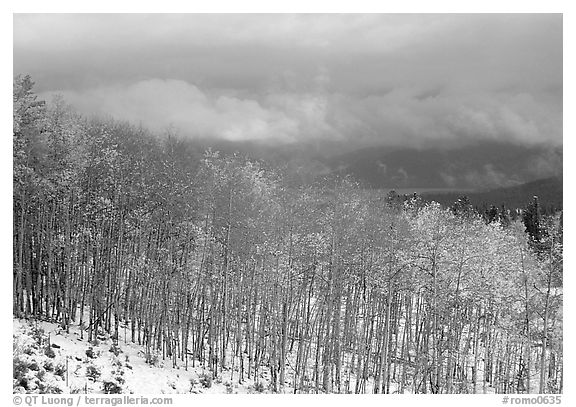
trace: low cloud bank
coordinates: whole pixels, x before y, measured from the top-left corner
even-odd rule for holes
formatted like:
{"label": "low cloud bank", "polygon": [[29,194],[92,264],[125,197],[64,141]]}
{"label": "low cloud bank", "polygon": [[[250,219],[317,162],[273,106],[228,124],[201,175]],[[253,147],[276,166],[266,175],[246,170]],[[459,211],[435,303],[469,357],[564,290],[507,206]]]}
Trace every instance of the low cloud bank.
{"label": "low cloud bank", "polygon": [[331,92],[320,89],[304,92],[271,91],[258,94],[228,90],[204,89],[197,85],[181,80],[147,79],[127,85],[98,87],[81,90],[67,90],[47,92],[41,95],[48,99],[53,94],[62,94],[66,100],[83,114],[104,114],[147,127],[153,131],[160,132],[168,128],[176,129],[180,135],[192,137],[210,137],[232,141],[263,140],[287,143],[329,140],[365,144],[416,145],[438,141],[486,139],[535,143],[562,144],[562,108],[541,95],[537,98],[528,92],[472,93],[449,88],[437,89],[397,88],[378,95],[360,95]]}

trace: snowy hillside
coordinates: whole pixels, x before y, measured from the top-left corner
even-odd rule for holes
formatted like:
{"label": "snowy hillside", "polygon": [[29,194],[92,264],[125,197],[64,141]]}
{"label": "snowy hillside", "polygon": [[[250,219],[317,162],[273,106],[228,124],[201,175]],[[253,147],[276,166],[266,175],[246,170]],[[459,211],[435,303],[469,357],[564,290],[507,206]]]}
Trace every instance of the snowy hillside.
{"label": "snowy hillside", "polygon": [[[99,335],[99,339],[91,344],[86,339],[82,340],[78,326],[70,326],[70,333],[63,332],[58,324],[46,322],[30,322],[23,319],[13,319],[14,378],[14,393],[124,393],[146,394],[177,393],[251,393],[268,392],[263,384],[257,385],[255,390],[254,382],[250,380],[240,385],[224,378],[211,379],[211,373],[201,367],[181,366],[173,368],[170,362],[166,363],[161,358],[153,357],[151,363],[147,363],[143,347],[120,339],[118,346],[114,346],[112,339],[105,335]],[[266,383],[265,374],[260,383]]]}

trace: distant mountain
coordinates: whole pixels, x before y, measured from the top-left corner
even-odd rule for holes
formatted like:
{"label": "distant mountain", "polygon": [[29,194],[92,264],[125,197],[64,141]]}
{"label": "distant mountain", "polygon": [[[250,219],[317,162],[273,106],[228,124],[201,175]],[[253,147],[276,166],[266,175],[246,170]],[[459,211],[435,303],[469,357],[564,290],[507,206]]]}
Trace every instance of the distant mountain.
{"label": "distant mountain", "polygon": [[350,175],[369,188],[414,192],[439,191],[485,190],[520,185],[528,182],[562,175],[563,147],[544,145],[520,145],[511,143],[482,140],[469,145],[444,143],[420,148],[377,146],[353,149],[352,143],[322,141],[282,144],[259,141],[227,141],[196,138],[193,142],[200,152],[210,147],[226,155],[234,153],[261,161],[265,166],[273,168],[286,168],[308,180],[336,175]]}
{"label": "distant mountain", "polygon": [[326,159],[324,163],[334,172],[349,174],[375,188],[396,189],[414,188],[419,190],[446,189],[458,190],[462,189],[475,190],[519,185],[531,181],[561,175],[562,167],[562,148],[539,145],[535,146],[521,146],[516,144],[484,141],[476,144],[451,149],[443,148],[429,148],[425,149],[376,147],[358,150]]}
{"label": "distant mountain", "polygon": [[422,194],[423,198],[429,201],[436,201],[446,206],[450,206],[462,195],[466,195],[474,206],[481,209],[488,208],[492,205],[499,207],[504,204],[509,209],[524,208],[532,200],[534,196],[538,196],[542,208],[549,213],[563,208],[563,188],[562,177],[552,177],[550,178],[542,179],[515,186],[470,193],[466,192],[432,193],[428,193]]}

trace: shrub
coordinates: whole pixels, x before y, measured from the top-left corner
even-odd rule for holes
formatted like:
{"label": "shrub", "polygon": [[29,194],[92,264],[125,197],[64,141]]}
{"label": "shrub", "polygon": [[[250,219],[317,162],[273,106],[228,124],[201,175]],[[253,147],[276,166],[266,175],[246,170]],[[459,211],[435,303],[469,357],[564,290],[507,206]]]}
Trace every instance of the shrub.
{"label": "shrub", "polygon": [[198,384],[199,384],[197,380],[193,378],[190,378],[190,392],[194,391],[195,386]]}
{"label": "shrub", "polygon": [[117,394],[122,393],[122,389],[121,385],[123,382],[123,378],[121,383],[118,379],[117,377],[116,379],[108,380],[103,381],[103,392],[106,394]]}
{"label": "shrub", "polygon": [[30,389],[29,388],[29,380],[27,377],[23,377],[18,380],[17,384],[26,390]]}
{"label": "shrub", "polygon": [[47,394],[59,394],[64,393],[62,389],[56,386],[40,382],[39,381],[38,385],[38,389],[40,393]]}
{"label": "shrub", "polygon": [[212,385],[212,378],[211,374],[207,373],[202,373],[199,377],[199,383],[205,388],[210,388]]}
{"label": "shrub", "polygon": [[36,343],[41,347],[44,342],[46,337],[45,332],[43,328],[33,327],[31,333],[32,338],[34,339]]}
{"label": "shrub", "polygon": [[98,379],[101,375],[101,372],[96,366],[92,365],[88,365],[86,369],[86,376],[94,380],[94,381]]}
{"label": "shrub", "polygon": [[78,394],[84,392],[84,388],[80,387],[71,387],[70,389],[70,393],[73,394]]}
{"label": "shrub", "polygon": [[254,386],[255,391],[259,393],[260,393],[264,392],[265,388],[263,383],[261,382],[256,382]]}
{"label": "shrub", "polygon": [[123,365],[121,361],[117,358],[113,358],[112,363],[112,365],[120,369],[121,369]]}
{"label": "shrub", "polygon": [[44,352],[45,355],[50,358],[55,358],[55,356],[56,356],[54,351],[50,346],[46,346]]}
{"label": "shrub", "polygon": [[27,390],[27,379],[25,376],[29,370],[27,362],[17,357],[13,359],[13,370],[14,388],[20,386]]}
{"label": "shrub", "polygon": [[60,363],[56,365],[54,369],[54,374],[63,378],[65,377],[66,370],[67,370],[65,365],[64,363]]}
{"label": "shrub", "polygon": [[85,352],[88,357],[92,359],[96,358],[97,356],[94,351],[92,347],[89,347]]}
{"label": "shrub", "polygon": [[53,361],[52,361],[49,359],[46,360],[45,360],[43,364],[43,368],[47,371],[52,371],[54,370],[54,366]]}
{"label": "shrub", "polygon": [[109,352],[113,353],[116,357],[121,353],[122,353],[122,351],[119,346],[112,344],[109,350]]}
{"label": "shrub", "polygon": [[49,385],[47,386],[46,387],[46,394],[59,394],[63,393],[62,388],[50,385]]}
{"label": "shrub", "polygon": [[228,394],[232,394],[233,392],[233,387],[232,383],[228,382],[225,383],[226,391]]}
{"label": "shrub", "polygon": [[154,366],[158,366],[159,362],[159,360],[158,353],[154,351],[146,354],[146,363],[147,363]]}

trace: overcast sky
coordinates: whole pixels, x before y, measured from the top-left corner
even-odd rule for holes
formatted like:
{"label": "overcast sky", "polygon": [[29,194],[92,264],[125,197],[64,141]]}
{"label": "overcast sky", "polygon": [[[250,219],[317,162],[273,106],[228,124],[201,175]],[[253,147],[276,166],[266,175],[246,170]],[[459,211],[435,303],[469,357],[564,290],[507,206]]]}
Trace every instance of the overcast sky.
{"label": "overcast sky", "polygon": [[562,15],[447,15],[184,15],[57,15],[18,15],[14,16],[14,73],[31,74],[44,98],[58,92],[82,113],[107,114],[161,131],[172,125],[182,135],[215,137],[231,140],[265,139],[287,142],[322,139],[412,145],[426,142],[484,138],[562,144]]}

